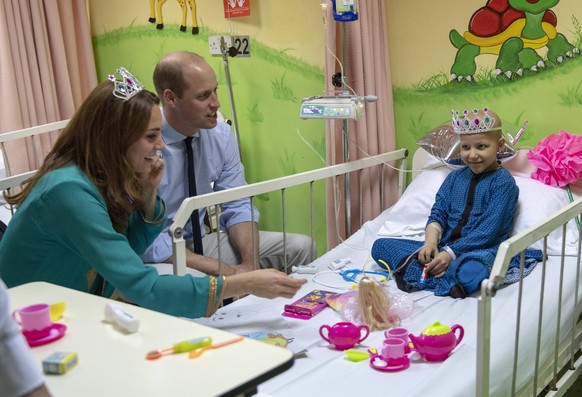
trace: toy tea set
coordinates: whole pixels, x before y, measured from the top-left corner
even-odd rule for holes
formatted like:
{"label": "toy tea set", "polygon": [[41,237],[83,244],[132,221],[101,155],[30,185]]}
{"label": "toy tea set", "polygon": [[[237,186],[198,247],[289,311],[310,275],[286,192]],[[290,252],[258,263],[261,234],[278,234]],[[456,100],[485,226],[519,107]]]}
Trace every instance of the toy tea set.
{"label": "toy tea set", "polygon": [[421,334],[416,336],[408,332],[406,328],[398,327],[389,329],[384,332],[385,337],[379,354],[376,349],[370,348],[367,353],[349,349],[362,342],[369,336],[370,330],[367,325],[356,325],[350,322],[339,322],[332,326],[322,325],[319,331],[321,337],[340,351],[345,351],[351,361],[358,361],[369,358],[371,367],[377,370],[391,372],[405,370],[411,365],[408,355],[415,351],[427,361],[432,362],[441,362],[447,359],[450,354],[462,340],[464,335],[464,328],[460,325],[456,324],[451,327],[437,322],[424,328]]}
{"label": "toy tea set", "polygon": [[65,325],[54,321],[60,319],[65,308],[64,302],[60,302],[52,305],[42,303],[30,305],[16,310],[11,314],[16,322],[21,326],[22,332],[30,347],[34,347],[44,345],[55,341],[63,337],[67,328]]}

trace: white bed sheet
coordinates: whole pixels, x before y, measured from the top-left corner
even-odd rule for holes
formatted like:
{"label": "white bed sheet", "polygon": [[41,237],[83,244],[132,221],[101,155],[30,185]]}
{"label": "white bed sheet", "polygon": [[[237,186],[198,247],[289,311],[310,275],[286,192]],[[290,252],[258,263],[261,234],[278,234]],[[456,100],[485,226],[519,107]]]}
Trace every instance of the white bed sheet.
{"label": "white bed sheet", "polygon": [[[277,331],[292,339],[288,347],[296,352],[307,349],[307,357],[297,359],[291,369],[261,385],[258,393],[265,396],[332,395],[344,396],[359,395],[391,395],[422,396],[430,395],[463,396],[476,395],[477,318],[477,293],[464,300],[435,296],[431,293],[418,292],[412,294],[415,304],[414,314],[401,324],[414,334],[420,334],[425,327],[437,321],[447,325],[461,324],[465,331],[464,339],[447,360],[440,363],[428,363],[417,357],[406,370],[399,372],[380,372],[370,368],[368,360],[356,363],[345,360],[345,354],[331,348],[319,335],[319,327],[324,324],[332,325],[343,320],[340,314],[329,308],[309,320],[293,319],[281,316],[284,306],[289,300],[281,298],[270,300],[249,295],[221,309],[211,318],[194,320],[204,324],[242,334],[258,331]],[[514,352],[515,318],[517,310],[518,283],[501,289],[493,300],[491,346],[491,395],[505,396],[511,389],[511,376]],[[517,391],[530,384],[534,367],[540,281],[543,267],[539,265],[524,281],[523,301],[527,303],[522,310],[520,346],[527,346],[519,353]],[[386,217],[390,216],[390,208],[374,220],[367,223],[349,239],[314,262],[320,270],[326,270],[327,264],[336,259],[350,257],[354,268],[360,268],[366,263],[366,270],[377,269],[370,257],[370,250]],[[556,306],[558,299],[558,290],[560,257],[550,257],[547,264],[545,312],[555,318],[545,320],[542,334],[543,358],[552,354],[555,342]],[[573,317],[576,257],[566,257],[566,266],[561,323],[570,325]],[[325,280],[340,288],[336,289],[315,283],[312,275],[296,274],[295,276],[309,279],[294,299],[316,288],[344,292],[350,288],[339,276],[325,274],[317,276],[317,281]],[[357,349],[365,351],[369,347],[380,348],[384,337],[382,331],[373,332]],[[388,288],[396,289],[395,282],[389,281]]]}

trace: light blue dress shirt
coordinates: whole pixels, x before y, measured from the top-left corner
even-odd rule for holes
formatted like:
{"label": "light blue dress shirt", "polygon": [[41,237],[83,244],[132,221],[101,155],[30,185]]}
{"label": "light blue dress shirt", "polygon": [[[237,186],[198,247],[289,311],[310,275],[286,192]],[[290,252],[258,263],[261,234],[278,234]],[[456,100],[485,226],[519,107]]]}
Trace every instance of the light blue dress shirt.
{"label": "light blue dress shirt", "polygon": [[[195,133],[192,140],[197,193],[199,195],[241,186],[246,184],[243,165],[240,158],[236,136],[232,133],[229,125],[223,122],[219,122],[214,129],[202,129]],[[159,186],[160,195],[166,202],[168,220],[164,230],[142,256],[145,263],[159,263],[172,256],[172,245],[168,231],[176,213],[183,200],[188,197],[188,184],[186,158],[186,151],[184,143],[185,136],[178,132],[163,118],[162,136],[166,146],[163,151],[165,166],[163,179]],[[221,206],[220,228],[226,230],[235,224],[253,220],[258,223],[259,215],[257,209],[253,206],[254,216],[251,215],[250,199],[242,199],[226,203]],[[189,220],[185,226],[184,237],[187,240],[192,238],[191,224]],[[200,225],[204,222],[205,208],[199,211]],[[206,230],[202,227],[202,237]]]}

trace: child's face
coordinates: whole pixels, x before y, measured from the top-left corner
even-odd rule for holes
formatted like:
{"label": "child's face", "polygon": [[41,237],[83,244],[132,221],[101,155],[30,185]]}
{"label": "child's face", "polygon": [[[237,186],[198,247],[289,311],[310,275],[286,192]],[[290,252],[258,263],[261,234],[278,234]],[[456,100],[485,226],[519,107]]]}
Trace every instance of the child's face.
{"label": "child's face", "polygon": [[486,132],[475,134],[465,134],[460,136],[460,154],[464,162],[471,170],[474,174],[478,174],[495,170],[500,167],[497,161],[497,152],[503,147],[504,141],[499,132]]}

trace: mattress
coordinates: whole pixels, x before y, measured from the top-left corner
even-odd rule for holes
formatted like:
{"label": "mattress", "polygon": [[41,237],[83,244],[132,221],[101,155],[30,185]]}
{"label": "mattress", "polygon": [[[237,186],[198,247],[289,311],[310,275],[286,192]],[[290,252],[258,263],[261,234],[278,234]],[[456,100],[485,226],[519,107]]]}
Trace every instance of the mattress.
{"label": "mattress", "polygon": [[[423,396],[430,395],[463,396],[476,395],[477,332],[477,300],[479,292],[465,299],[435,296],[429,292],[421,291],[410,294],[414,302],[414,313],[400,323],[414,335],[420,334],[425,327],[437,321],[448,326],[459,324],[464,328],[464,339],[444,362],[427,362],[415,353],[411,357],[410,368],[397,372],[386,372],[374,370],[367,361],[353,362],[346,359],[345,353],[335,350],[319,334],[319,329],[323,324],[331,325],[343,320],[341,314],[329,308],[309,320],[292,319],[281,315],[289,300],[280,298],[270,300],[249,295],[221,309],[214,316],[194,321],[244,335],[265,331],[275,334],[279,333],[291,341],[287,346],[298,354],[293,368],[259,386],[259,395],[270,396],[327,395],[388,395]],[[506,396],[511,387],[514,362],[517,303],[521,290],[522,296],[521,323],[518,344],[523,347],[518,356],[516,390],[525,389],[531,382],[536,354],[540,288],[544,267],[540,263],[523,282],[523,289],[518,283],[502,287],[494,298],[492,305],[491,358],[491,395]],[[322,272],[315,275],[301,274],[293,275],[310,280],[298,293],[296,298],[314,289],[344,292],[351,290],[351,283],[343,280],[338,273],[329,271],[326,266],[334,260],[349,258],[353,269],[380,270],[370,259],[370,249],[385,221],[390,215],[391,208],[372,221],[368,222],[350,238],[312,263]],[[562,298],[563,304],[560,321],[562,325],[571,325],[575,310],[576,257],[565,256],[564,274],[560,274],[561,256],[551,256],[546,261],[544,319],[541,335],[541,352],[542,362],[552,355],[556,341],[557,301]],[[356,348],[362,351],[372,348],[380,350],[384,337],[383,331],[375,331]],[[398,292],[394,281],[388,281],[387,288],[393,292]],[[558,296],[560,280],[563,280],[562,297]],[[567,336],[562,333],[560,341]]]}

